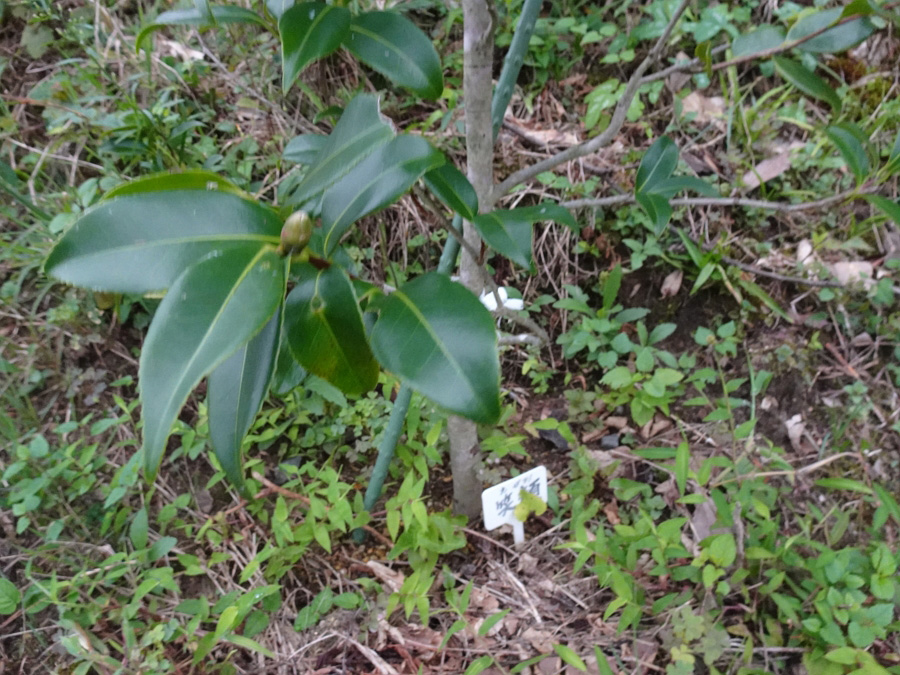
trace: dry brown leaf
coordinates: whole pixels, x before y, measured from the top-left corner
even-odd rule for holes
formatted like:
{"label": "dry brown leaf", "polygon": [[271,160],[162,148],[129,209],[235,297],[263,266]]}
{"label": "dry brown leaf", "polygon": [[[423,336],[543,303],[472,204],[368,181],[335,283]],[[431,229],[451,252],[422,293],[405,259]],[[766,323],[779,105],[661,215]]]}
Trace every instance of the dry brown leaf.
{"label": "dry brown leaf", "polygon": [[522,553],[519,557],[517,567],[517,571],[527,576],[532,576],[537,572],[538,560],[527,553]]}
{"label": "dry brown leaf", "polygon": [[874,283],[874,268],[872,264],[866,261],[839,261],[827,265],[827,266],[837,281],[843,285],[849,285],[861,283],[867,288],[871,287]]}
{"label": "dry brown leaf", "polygon": [[683,270],[676,270],[665,277],[660,289],[660,296],[663,298],[676,296],[681,288],[683,277]]}
{"label": "dry brown leaf", "polygon": [[534,649],[540,653],[545,654],[552,652],[553,638],[551,633],[537,629],[533,627],[529,627],[522,635],[522,638],[529,642]]}
{"label": "dry brown leaf", "polygon": [[495,596],[476,586],[471,591],[469,609],[474,609],[486,614],[495,613],[499,607],[499,601]]}
{"label": "dry brown leaf", "polygon": [[628,418],[621,416],[611,416],[606,418],[605,418],[604,422],[608,428],[620,430],[624,428],[628,425]]}
{"label": "dry brown leaf", "polygon": [[674,507],[675,503],[680,496],[675,479],[671,477],[656,486],[655,492],[661,495],[670,508]]}
{"label": "dry brown leaf", "polygon": [[[692,80],[692,75],[686,72],[677,70],[666,78],[666,87],[673,93],[677,93],[687,85]],[[690,57],[685,52],[681,51],[676,54],[675,61],[680,62],[690,61]]]}
{"label": "dry brown leaf", "polygon": [[436,653],[444,636],[437,631],[425,626],[409,624],[398,626],[388,626],[388,633],[398,644],[404,647],[411,653],[422,655],[432,655]]}
{"label": "dry brown leaf", "polygon": [[656,657],[659,649],[659,644],[654,641],[643,639],[636,639],[634,645],[634,655],[638,663],[638,667],[636,671],[636,675],[644,675],[652,670],[655,671],[659,670],[655,666]]}
{"label": "dry brown leaf", "polygon": [[695,90],[681,100],[683,115],[695,114],[693,122],[701,126],[712,124],[721,129],[725,129],[725,100],[721,97],[706,97]]}
{"label": "dry brown leaf", "polygon": [[744,186],[747,190],[752,190],[784,173],[791,167],[791,159],[789,153],[783,152],[762,161],[758,163],[754,169],[745,173],[742,179]]}
{"label": "dry brown leaf", "polygon": [[603,511],[611,525],[617,525],[622,523],[619,514],[617,501],[612,501],[603,506]]}
{"label": "dry brown leaf", "polygon": [[365,564],[372,570],[373,574],[389,588],[391,592],[399,592],[405,580],[405,577],[402,572],[393,570],[386,566],[376,561],[370,561]]}

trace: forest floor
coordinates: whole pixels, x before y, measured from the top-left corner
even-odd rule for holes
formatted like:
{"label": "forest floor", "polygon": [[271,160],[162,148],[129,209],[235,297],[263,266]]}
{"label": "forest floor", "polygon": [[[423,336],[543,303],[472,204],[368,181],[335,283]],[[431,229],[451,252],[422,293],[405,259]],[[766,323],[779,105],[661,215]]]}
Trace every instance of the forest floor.
{"label": "forest floor", "polygon": [[[139,445],[137,359],[156,301],[86,292],[50,282],[40,269],[52,244],[77,215],[124,178],[160,170],[205,166],[271,202],[290,169],[279,160],[285,143],[298,132],[327,132],[328,108],[347,102],[345,92],[385,85],[342,53],[313,66],[302,76],[302,92],[281,98],[275,39],[246,27],[162,30],[152,52],[136,57],[132,44],[148,2],[88,3],[66,1],[25,16],[8,8],[0,29],[0,183],[9,199],[0,210],[0,673],[298,673],[303,675],[449,673],[895,673],[900,672],[899,589],[894,587],[900,529],[899,315],[892,282],[895,233],[856,201],[814,210],[681,207],[671,229],[655,234],[638,206],[574,209],[581,232],[550,225],[536,229],[533,277],[497,259],[496,282],[518,290],[553,344],[507,346],[502,354],[505,413],[497,429],[482,429],[485,487],[540,465],[550,473],[549,509],[526,520],[526,542],[514,545],[511,532],[453,518],[444,415],[416,396],[392,472],[362,545],[323,515],[365,487],[398,383],[384,374],[377,392],[352,401],[314,379],[267,401],[244,450],[259,491],[246,501],[228,487],[209,453],[204,385],[187,401],[156,484],[146,485],[130,463]],[[737,196],[812,201],[846,190],[852,178],[797,119],[817,120],[818,108],[787,91],[773,113],[755,101],[778,85],[741,71],[733,89],[657,90],[609,148],[546,176],[514,198],[570,200],[631,190],[634,169],[653,138],[666,131],[678,141],[683,166],[712,181],[746,183]],[[497,177],[586,137],[584,98],[606,75],[588,44],[566,74],[536,58],[527,69],[497,145]],[[354,239],[357,259],[375,284],[434,268],[444,236],[414,196],[367,220]],[[400,127],[420,132],[462,165],[460,27],[442,8],[418,2],[415,19],[429,28],[446,57],[450,94],[429,107],[385,93],[382,108]],[[869,82],[853,90],[863,120],[883,89],[897,93],[896,35],[832,68],[861,68]],[[676,372],[659,405],[643,402],[654,372]],[[754,136],[743,144],[728,137],[738,107]],[[609,353],[635,377],[626,383],[610,381]],[[425,523],[404,509],[413,501],[426,504]],[[764,187],[747,187],[747,172],[766,173]],[[634,365],[643,346],[654,362],[646,371]],[[815,270],[801,260],[809,245],[820,259]],[[406,476],[423,479],[419,493],[410,494]],[[618,311],[645,309],[616,325]],[[602,305],[608,287],[620,308]],[[300,532],[306,518],[323,532]],[[885,273],[867,288],[865,274]]]}

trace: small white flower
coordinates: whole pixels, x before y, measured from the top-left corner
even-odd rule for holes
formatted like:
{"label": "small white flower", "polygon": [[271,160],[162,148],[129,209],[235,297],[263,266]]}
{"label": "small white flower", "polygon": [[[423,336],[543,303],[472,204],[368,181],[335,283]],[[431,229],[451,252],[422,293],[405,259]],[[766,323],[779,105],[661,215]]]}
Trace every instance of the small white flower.
{"label": "small white flower", "polygon": [[[524,309],[524,301],[519,298],[509,298],[508,293],[505,287],[499,287],[496,294],[499,298],[502,304],[503,308],[515,311]],[[492,290],[486,290],[480,295],[480,300],[485,307],[490,311],[497,311],[497,299]]]}

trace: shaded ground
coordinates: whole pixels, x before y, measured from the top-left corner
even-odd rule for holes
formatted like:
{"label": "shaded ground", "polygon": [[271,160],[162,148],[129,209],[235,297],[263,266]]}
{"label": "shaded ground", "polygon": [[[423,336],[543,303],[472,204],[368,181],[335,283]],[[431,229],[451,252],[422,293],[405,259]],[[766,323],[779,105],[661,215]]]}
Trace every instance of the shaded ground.
{"label": "shaded ground", "polygon": [[[388,598],[416,573],[408,550],[393,558],[384,507],[376,507],[366,545],[335,538],[330,554],[314,544],[278,578],[280,605],[266,610],[268,625],[253,638],[275,656],[266,658],[248,647],[221,642],[200,665],[190,665],[199,640],[216,628],[215,616],[172,639],[149,636],[130,660],[117,650],[131,638],[123,632],[122,614],[147,571],[93,582],[115,551],[134,551],[131,527],[136,511],[147,506],[153,538],[173,535],[178,543],[163,560],[145,564],[148,570],[172,569],[176,586],[153,595],[131,617],[141,640],[150,627],[186,626],[192,613],[179,602],[207,597],[211,606],[224,596],[268,584],[262,573],[243,574],[274,537],[272,522],[279,498],[299,507],[290,517],[302,522],[305,495],[274,483],[248,505],[221,483],[208,485],[215,472],[206,461],[202,387],[189,402],[169,449],[171,458],[152,493],[132,488],[119,504],[107,502],[136,446],[136,356],[149,314],[137,301],[124,325],[94,296],[50,285],[37,270],[55,233],[15,206],[1,226],[6,252],[0,258],[4,449],[0,455],[4,492],[25,484],[7,471],[20,459],[36,481],[75,456],[21,532],[14,508],[0,509],[0,572],[23,589],[59,576],[79,583],[63,587],[58,602],[27,616],[20,608],[0,618],[0,672],[73,672],[72,653],[98,673],[115,672],[103,658],[123,659],[127,672],[386,673],[461,673],[489,655],[496,661],[480,672],[501,673],[542,654],[547,657],[518,672],[578,672],[565,647],[583,660],[587,671],[635,673],[658,672],[673,664],[673,647],[696,654],[698,673],[714,663],[734,673],[742,665],[770,672],[795,672],[810,643],[790,642],[802,623],[773,609],[760,564],[747,565],[757,576],[721,597],[691,579],[655,572],[652,552],[638,547],[622,565],[632,575],[643,606],[672,595],[669,608],[647,614],[636,630],[617,631],[620,614],[605,611],[618,594],[601,555],[579,561],[579,552],[602,537],[637,527],[648,512],[654,522],[685,517],[684,568],[711,533],[759,528],[749,505],[726,526],[710,510],[709,491],[692,480],[686,494],[704,499],[680,504],[671,455],[653,456],[687,441],[694,473],[710,458],[724,460],[711,471],[713,486],[727,485],[731,461],[784,529],[769,540],[803,534],[827,547],[862,546],[877,501],[816,486],[819,477],[850,478],[867,488],[876,482],[898,491],[897,395],[894,383],[893,305],[872,305],[862,293],[826,305],[801,283],[777,281],[729,267],[733,276],[756,280],[790,316],[792,324],[748,300],[743,308],[723,281],[690,294],[695,269],[670,298],[660,290],[672,268],[660,258],[626,278],[619,296],[625,306],[648,308],[648,326],[671,321],[678,328],[661,346],[677,356],[696,353],[697,366],[719,368],[726,380],[768,369],[772,383],[755,399],[744,381],[731,394],[753,401],[759,422],[749,440],[736,440],[733,428],[747,420],[749,407],[737,409],[730,420],[706,421],[710,406],[685,406],[690,390],[643,426],[633,423],[627,407],[604,404],[603,370],[562,356],[559,346],[546,347],[542,360],[556,368],[543,394],[520,371],[530,352],[516,348],[505,353],[505,384],[515,405],[502,433],[521,437],[521,451],[486,463],[488,483],[543,463],[551,473],[551,512],[528,519],[526,545],[513,547],[509,533],[468,524],[463,547],[443,555],[422,594],[430,603],[429,619],[401,607],[386,618]],[[19,42],[25,21],[8,18],[0,34],[0,53],[9,58],[0,83],[16,136],[7,134],[3,157],[18,171],[21,191],[46,209],[72,208],[76,188],[98,173],[84,144],[68,137],[42,160],[39,153],[53,144],[42,111],[72,104],[62,96],[35,102],[28,94],[60,65],[53,49],[38,59],[25,57]],[[583,236],[597,251],[575,255],[577,236],[549,226],[538,233],[535,255],[542,273],[532,279],[500,262],[496,280],[522,288],[526,298],[565,296],[564,284],[579,285],[595,297],[597,277],[633,253],[624,240],[635,235],[612,210],[586,214]],[[359,411],[361,421],[333,431],[323,419],[342,411],[316,399],[325,412],[297,425],[262,422],[250,458],[264,457],[267,479],[277,481],[274,464],[296,452],[324,465],[334,462],[342,482],[361,490],[366,480],[373,439],[383,427],[383,408]],[[582,133],[561,103],[587,85],[576,79],[541,92],[531,110],[517,102],[498,149],[498,172],[571,142],[564,133]],[[699,209],[685,213],[682,225],[701,243],[726,236],[741,259],[758,266],[757,244],[768,242],[786,255],[811,226],[800,217],[763,219]],[[387,217],[393,237],[370,256],[374,268],[385,259],[430,266],[437,242],[414,247],[408,241],[430,229],[409,202]],[[646,133],[635,123],[607,153],[561,172],[574,178],[597,176],[628,191],[635,149],[644,149]],[[237,66],[229,73],[205,71],[201,88],[221,94],[216,115],[234,114],[247,74]],[[740,323],[740,353],[717,358],[693,340],[698,327],[715,328],[730,318]],[[270,148],[305,103],[283,113],[243,114],[245,133]],[[449,506],[450,478],[442,465],[429,465],[425,499],[431,514]],[[333,602],[299,631],[294,625],[325,590],[360,598],[344,607]],[[353,82],[360,75],[337,59],[310,74],[311,82]],[[577,317],[546,305],[538,316],[554,337],[571,329]],[[875,640],[871,650],[885,667],[896,667],[897,633]],[[738,175],[719,141],[702,152],[724,176]],[[575,439],[531,426],[550,417],[568,425]],[[291,432],[321,431],[325,442],[303,448]],[[53,445],[49,455],[25,452],[39,433]],[[66,521],[65,536],[58,542],[43,536],[55,520]],[[385,498],[392,496],[411,465],[400,461]],[[374,218],[364,228],[360,246],[381,236]],[[887,519],[882,534],[896,551],[897,523]],[[161,512],[180,498],[175,519],[160,523]],[[109,65],[126,71],[137,66],[123,56]],[[776,268],[797,274],[794,259]],[[699,621],[697,637],[681,629]],[[140,168],[117,159],[119,171]],[[471,586],[465,609],[459,598]],[[421,430],[405,440],[422,442]]]}

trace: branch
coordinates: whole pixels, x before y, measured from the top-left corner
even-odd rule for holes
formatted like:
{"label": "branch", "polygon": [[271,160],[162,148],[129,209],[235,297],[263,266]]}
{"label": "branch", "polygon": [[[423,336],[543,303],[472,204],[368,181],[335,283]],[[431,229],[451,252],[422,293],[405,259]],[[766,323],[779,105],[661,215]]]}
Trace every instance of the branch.
{"label": "branch", "polygon": [[[810,202],[791,203],[734,197],[712,198],[700,197],[682,198],[669,200],[672,206],[716,206],[753,208],[785,213],[819,209],[831,206],[857,195],[866,193],[855,189],[845,191],[822,199]],[[600,207],[634,203],[635,199],[634,194],[624,194],[598,198],[589,198],[560,202],[560,205],[567,208]]]}
{"label": "branch", "polygon": [[[821,28],[801,38],[780,44],[769,49],[740,56],[711,66],[712,71],[716,71],[753,60],[769,58],[791,50],[817,37],[830,30],[855,20],[866,17],[860,14],[855,14],[841,17],[838,21]],[[645,84],[662,79],[674,72],[682,71],[693,72],[702,72],[703,63],[698,57],[690,60],[674,64],[665,69],[644,77],[641,84]],[[730,47],[730,44],[718,46],[712,50],[711,54],[718,54]],[[894,2],[884,5],[883,9],[891,9],[897,6],[900,2]]]}
{"label": "branch", "polygon": [[561,164],[594,153],[611,143],[624,124],[628,110],[642,83],[642,78],[647,70],[659,57],[677,23],[692,0],[682,0],[657,42],[629,79],[624,93],[614,111],[609,125],[605,131],[595,138],[569,148],[535,164],[515,172],[492,189],[489,201],[483,208],[486,212],[502,197],[508,193],[513,187]]}

